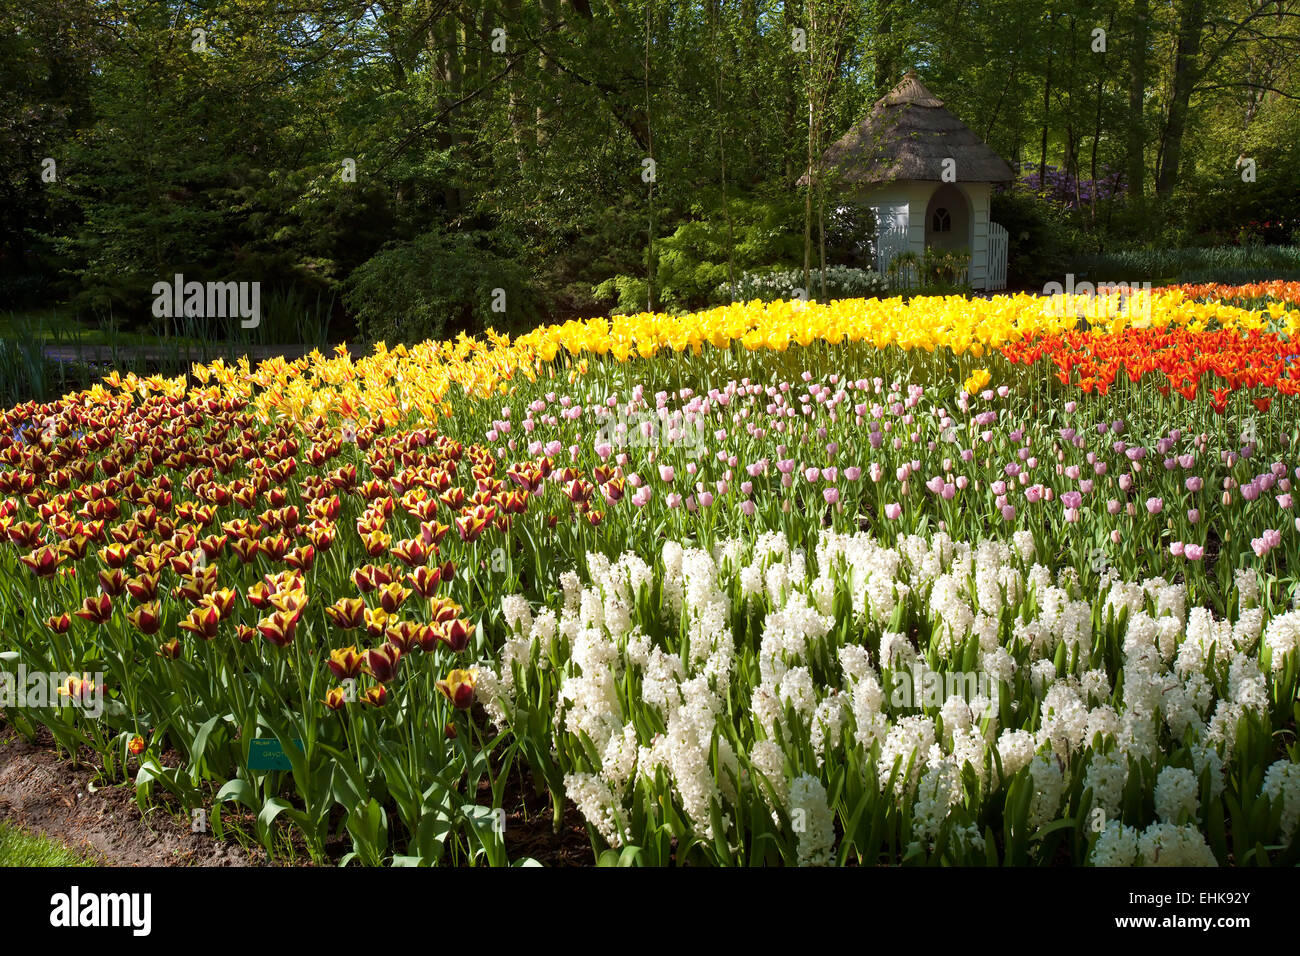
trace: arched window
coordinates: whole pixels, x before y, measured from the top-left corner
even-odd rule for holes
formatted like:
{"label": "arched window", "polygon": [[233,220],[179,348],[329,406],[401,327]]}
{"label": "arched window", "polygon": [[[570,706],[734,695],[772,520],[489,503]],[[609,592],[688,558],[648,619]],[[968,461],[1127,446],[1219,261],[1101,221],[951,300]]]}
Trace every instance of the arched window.
{"label": "arched window", "polygon": [[939,233],[951,232],[951,219],[949,211],[946,208],[940,207],[935,209],[932,219],[932,232]]}

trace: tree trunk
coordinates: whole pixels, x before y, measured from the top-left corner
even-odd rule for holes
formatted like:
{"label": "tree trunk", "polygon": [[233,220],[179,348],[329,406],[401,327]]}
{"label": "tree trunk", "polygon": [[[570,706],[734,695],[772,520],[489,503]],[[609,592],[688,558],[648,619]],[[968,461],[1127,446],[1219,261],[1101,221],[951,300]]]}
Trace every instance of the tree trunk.
{"label": "tree trunk", "polygon": [[727,258],[729,295],[734,301],[736,286],[734,248],[734,226],[729,207],[726,153],[725,142],[727,133],[726,112],[724,105],[725,46],[721,42],[718,33],[718,21],[719,11],[716,4],[711,3],[711,36],[716,58],[716,92],[715,111],[717,119],[717,130],[722,210],[727,229]]}
{"label": "tree trunk", "polygon": [[1144,159],[1145,143],[1144,109],[1146,86],[1147,52],[1149,29],[1149,0],[1134,0],[1132,39],[1129,60],[1129,106],[1127,148],[1127,189],[1130,199],[1140,199],[1143,194],[1145,171]]}
{"label": "tree trunk", "polygon": [[803,267],[804,277],[804,288],[806,293],[811,290],[811,254],[812,192],[815,180],[814,167],[813,136],[813,115],[814,111],[810,83],[807,165],[808,182],[805,191],[804,261]]}
{"label": "tree trunk", "polygon": [[826,268],[825,235],[824,213],[825,207],[825,193],[819,193],[818,225],[819,239],[820,279],[820,298],[822,302],[828,301]]}
{"label": "tree trunk", "polygon": [[[655,241],[657,230],[657,220],[654,199],[655,178],[650,179],[647,197],[648,214],[647,233],[647,311],[655,312],[655,282],[656,276]],[[646,23],[644,67],[645,119],[647,152],[652,163],[654,158],[651,119],[650,79],[651,63],[651,44],[652,6],[648,3],[646,11]]]}
{"label": "tree trunk", "polygon": [[[541,0],[541,35],[550,39],[550,31],[556,27],[560,18],[557,0]],[[535,109],[535,136],[538,149],[543,149],[549,141],[550,135],[543,107],[540,103]],[[538,63],[542,83],[546,84],[548,79],[555,76],[557,69],[546,53],[545,46],[539,54]]]}
{"label": "tree trunk", "polygon": [[1049,132],[1050,104],[1052,85],[1052,73],[1053,53],[1051,41],[1053,18],[1049,15],[1048,28],[1048,37],[1044,75],[1042,128],[1040,142],[1039,187],[1040,192],[1046,192],[1046,173]]}
{"label": "tree trunk", "polygon": [[876,47],[874,70],[874,93],[881,96],[891,88],[897,80],[897,70],[896,41],[892,34],[896,0],[878,0],[875,43]]}
{"label": "tree trunk", "polygon": [[[509,123],[519,171],[523,175],[529,153],[536,147],[535,128],[530,129],[527,124],[523,102],[520,92],[520,86],[522,79],[519,74],[512,72],[508,79],[507,119]],[[504,10],[507,22],[518,22],[520,14],[520,0],[505,0]]]}
{"label": "tree trunk", "polygon": [[1177,46],[1170,103],[1164,128],[1162,157],[1156,180],[1156,194],[1162,198],[1168,198],[1176,186],[1180,169],[1183,137],[1186,131],[1191,95],[1197,79],[1196,63],[1200,51],[1201,33],[1205,18],[1204,0],[1185,0],[1179,20]]}

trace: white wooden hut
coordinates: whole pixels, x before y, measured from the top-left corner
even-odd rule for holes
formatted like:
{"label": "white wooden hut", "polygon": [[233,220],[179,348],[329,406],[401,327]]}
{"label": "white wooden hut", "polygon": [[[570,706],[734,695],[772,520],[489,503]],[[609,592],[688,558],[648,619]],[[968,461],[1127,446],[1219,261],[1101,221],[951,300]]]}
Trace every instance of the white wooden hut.
{"label": "white wooden hut", "polygon": [[[927,248],[951,249],[970,253],[968,280],[973,289],[994,290],[1006,287],[1007,230],[990,220],[990,202],[993,184],[1014,180],[1013,169],[972,131],[943,107],[943,102],[925,87],[915,71],[909,71],[893,90],[875,104],[867,116],[827,150],[817,173],[820,183],[840,199],[872,207],[877,223],[875,254],[877,269],[883,274],[896,255],[908,250],[921,257]],[[806,186],[808,174],[799,183]]]}

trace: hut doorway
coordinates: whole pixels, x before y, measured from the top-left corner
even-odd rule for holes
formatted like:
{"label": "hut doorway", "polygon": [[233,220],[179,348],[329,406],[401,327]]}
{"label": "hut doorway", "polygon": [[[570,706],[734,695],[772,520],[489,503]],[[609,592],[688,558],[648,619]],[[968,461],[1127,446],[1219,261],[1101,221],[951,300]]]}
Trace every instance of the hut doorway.
{"label": "hut doorway", "polygon": [[962,189],[952,183],[943,183],[935,190],[928,203],[925,215],[925,248],[971,251],[972,246],[973,217],[970,202]]}

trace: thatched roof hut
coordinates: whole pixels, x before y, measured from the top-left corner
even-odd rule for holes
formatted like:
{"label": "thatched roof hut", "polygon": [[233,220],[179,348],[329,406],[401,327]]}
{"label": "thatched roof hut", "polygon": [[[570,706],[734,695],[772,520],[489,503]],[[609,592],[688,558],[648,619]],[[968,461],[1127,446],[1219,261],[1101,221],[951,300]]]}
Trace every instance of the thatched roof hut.
{"label": "thatched roof hut", "polygon": [[[875,103],[868,115],[825,151],[819,174],[824,183],[846,185],[878,184],[900,180],[943,182],[944,160],[954,160],[957,178],[962,181],[997,183],[1013,181],[1015,174],[1007,163],[943,105],[943,101],[926,88],[915,70],[909,71],[892,91]],[[805,172],[798,185],[807,185],[808,176]]]}
{"label": "thatched roof hut", "polygon": [[[827,150],[814,171],[818,182],[839,200],[871,206],[877,219],[876,252],[877,268],[883,272],[901,252],[923,253],[931,247],[969,254],[968,280],[975,289],[1004,287],[1007,245],[1005,229],[989,221],[992,184],[1013,181],[1016,175],[1007,163],[943,105],[943,101],[926,88],[915,71],[909,71],[897,86],[874,104],[867,116]],[[808,172],[799,179],[799,186],[808,186]]]}

